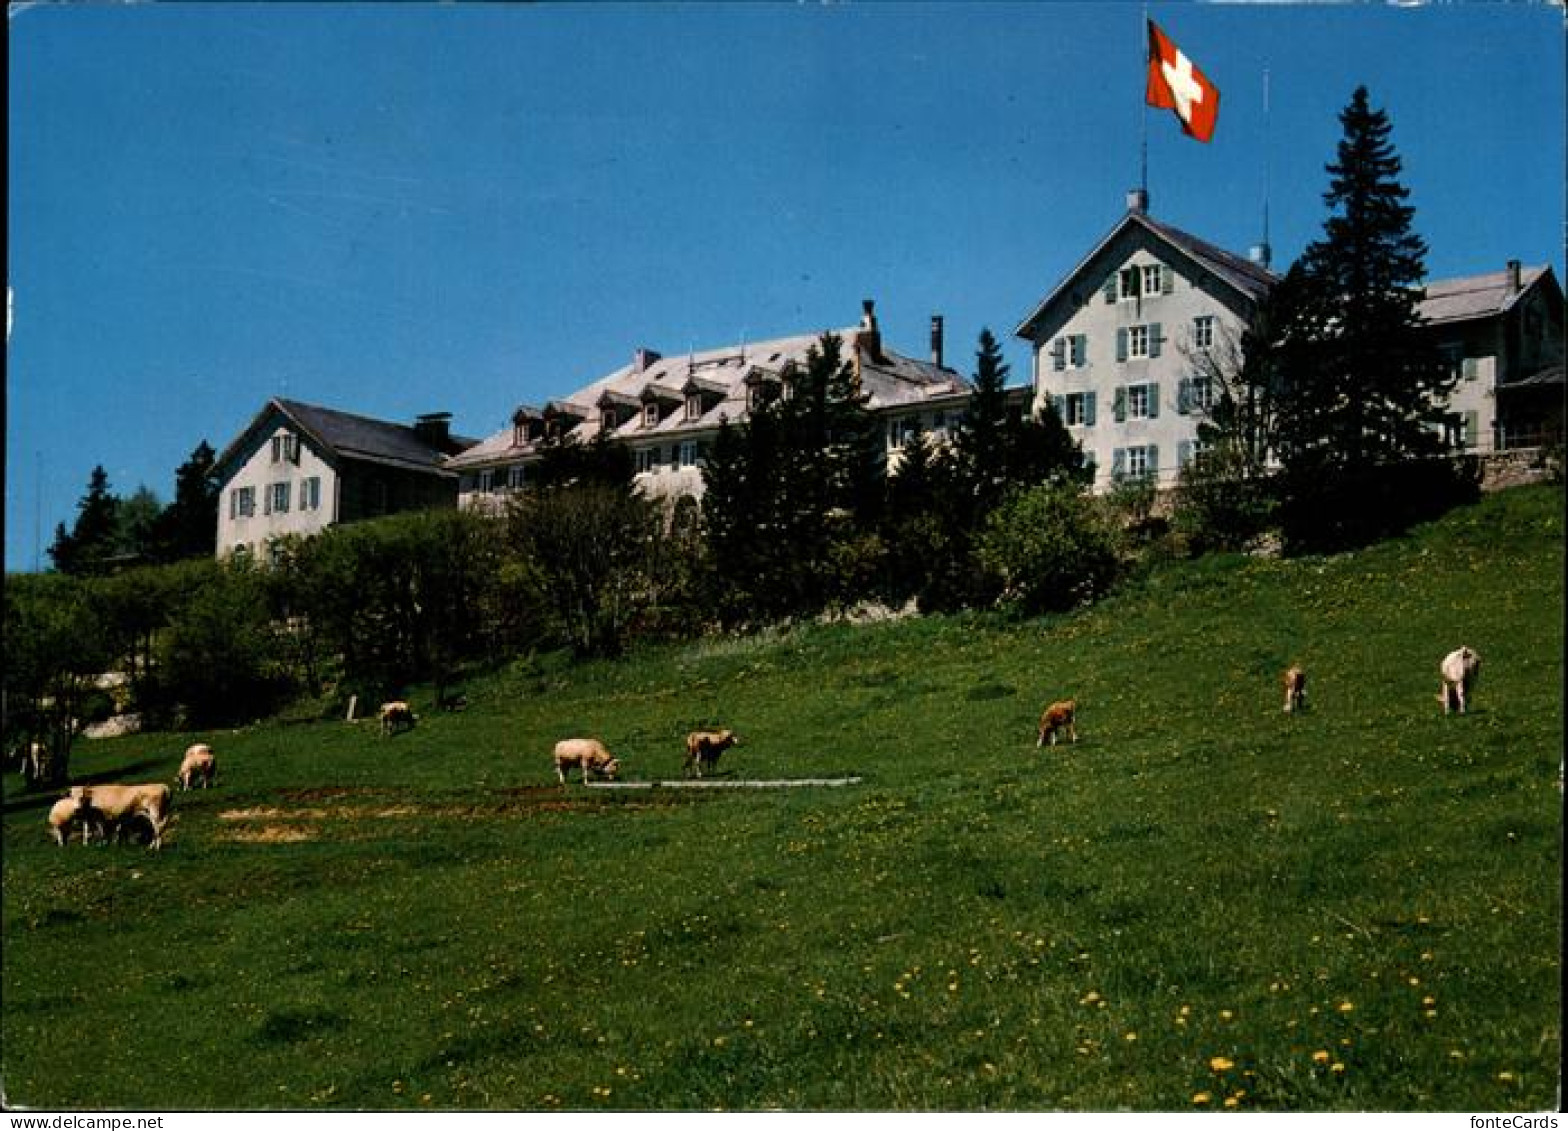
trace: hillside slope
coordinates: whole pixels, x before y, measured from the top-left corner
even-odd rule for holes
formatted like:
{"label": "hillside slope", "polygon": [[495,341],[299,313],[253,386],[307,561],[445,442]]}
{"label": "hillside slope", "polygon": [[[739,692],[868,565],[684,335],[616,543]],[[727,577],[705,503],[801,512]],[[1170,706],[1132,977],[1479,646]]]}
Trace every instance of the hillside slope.
{"label": "hillside slope", "polygon": [[[139,736],[81,747],[74,767],[87,777],[169,780],[187,740],[210,739],[220,758],[219,788],[176,798],[181,820],[161,857],[128,847],[54,849],[42,829],[47,800],[6,792],[2,1072],[8,1101],[48,1107],[658,1109],[1542,1109],[1557,1102],[1563,614],[1562,490],[1530,487],[1494,496],[1396,542],[1333,558],[1283,562],[1230,557],[1172,566],[1098,607],[1043,622],[941,617],[862,628],[824,627],[656,650],[613,665],[526,661],[471,689],[466,712],[426,715],[411,733],[383,740],[369,724],[276,725],[216,736]],[[598,734],[637,781],[677,778],[687,729],[731,725],[744,739],[719,765],[729,780],[856,774],[860,786],[782,791],[559,790],[548,760],[557,737]],[[1485,658],[1472,713],[1445,718],[1436,700],[1438,659],[1462,642]],[[1080,701],[1080,743],[1037,752],[1033,724],[1044,701],[1071,695]],[[1277,676],[1293,660],[1311,672],[1310,711],[1284,715]]]}

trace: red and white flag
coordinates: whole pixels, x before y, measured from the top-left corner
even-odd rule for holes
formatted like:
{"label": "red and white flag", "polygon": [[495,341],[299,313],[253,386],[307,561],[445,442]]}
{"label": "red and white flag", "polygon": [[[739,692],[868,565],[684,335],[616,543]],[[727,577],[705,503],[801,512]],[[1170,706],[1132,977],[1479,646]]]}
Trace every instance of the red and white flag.
{"label": "red and white flag", "polygon": [[1149,44],[1146,101],[1148,105],[1173,109],[1180,121],[1183,132],[1203,142],[1211,140],[1217,118],[1220,92],[1151,20],[1147,22]]}

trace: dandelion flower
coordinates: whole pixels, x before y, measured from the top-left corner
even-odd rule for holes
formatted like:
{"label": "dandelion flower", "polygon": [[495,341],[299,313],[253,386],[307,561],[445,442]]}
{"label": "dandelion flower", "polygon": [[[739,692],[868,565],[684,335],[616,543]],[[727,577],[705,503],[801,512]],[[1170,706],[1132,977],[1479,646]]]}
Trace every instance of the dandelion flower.
{"label": "dandelion flower", "polygon": [[1343,1062],[1335,1061],[1330,1067],[1331,1071],[1336,1074],[1342,1074],[1345,1072],[1346,1068]]}
{"label": "dandelion flower", "polygon": [[1497,1074],[1497,1079],[1502,1082],[1507,1083],[1512,1083],[1516,1079],[1515,1074],[1511,1071],[1502,1071]]}
{"label": "dandelion flower", "polygon": [[1347,1000],[1340,1003],[1338,1007],[1339,1012],[1344,1013],[1349,1013],[1353,1011],[1355,1007],[1351,1001]]}
{"label": "dandelion flower", "polygon": [[1312,1059],[1314,1063],[1323,1064],[1328,1062],[1331,1058],[1331,1054],[1326,1050],[1319,1049],[1312,1054]]}
{"label": "dandelion flower", "polygon": [[1207,1105],[1211,1100],[1211,1094],[1207,1092],[1198,1092],[1192,1098],[1192,1103],[1196,1105]]}
{"label": "dandelion flower", "polygon": [[1224,1072],[1229,1070],[1234,1067],[1234,1062],[1229,1058],[1222,1056],[1215,1056],[1210,1059],[1209,1064],[1210,1069],[1215,1072]]}

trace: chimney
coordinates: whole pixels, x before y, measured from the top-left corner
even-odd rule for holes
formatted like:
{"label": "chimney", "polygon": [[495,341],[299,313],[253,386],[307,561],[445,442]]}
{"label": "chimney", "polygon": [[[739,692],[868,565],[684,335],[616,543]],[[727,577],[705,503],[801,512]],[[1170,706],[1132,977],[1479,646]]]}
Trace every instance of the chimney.
{"label": "chimney", "polygon": [[944,368],[943,354],[944,348],[944,321],[943,316],[938,314],[931,317],[930,332],[930,347],[932,364],[939,368]]}
{"label": "chimney", "polygon": [[440,412],[421,415],[416,418],[413,430],[418,438],[431,448],[444,451],[450,446],[450,427],[451,413]]}
{"label": "chimney", "polygon": [[657,352],[646,347],[639,347],[634,353],[633,371],[638,374],[645,372],[647,368],[661,359],[661,355]]}
{"label": "chimney", "polygon": [[1129,212],[1141,214],[1147,213],[1149,204],[1149,195],[1146,188],[1139,188],[1127,191],[1126,205]]}
{"label": "chimney", "polygon": [[859,350],[864,352],[874,363],[885,364],[887,360],[882,351],[880,334],[874,310],[874,299],[863,299],[863,312],[856,344]]}
{"label": "chimney", "polygon": [[1507,261],[1507,281],[1508,293],[1510,297],[1518,294],[1522,288],[1521,262],[1515,259]]}

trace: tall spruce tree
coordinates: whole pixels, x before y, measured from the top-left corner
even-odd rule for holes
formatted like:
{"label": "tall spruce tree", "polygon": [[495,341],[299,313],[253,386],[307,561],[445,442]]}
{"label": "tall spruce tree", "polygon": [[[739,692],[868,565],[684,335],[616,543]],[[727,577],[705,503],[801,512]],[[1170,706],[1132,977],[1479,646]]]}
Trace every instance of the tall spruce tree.
{"label": "tall spruce tree", "polygon": [[1005,387],[1010,368],[1003,358],[1000,345],[987,327],[979,335],[972,391],[965,414],[953,430],[953,446],[960,473],[966,481],[970,501],[969,512],[976,527],[1000,500],[1008,488],[1009,449],[1011,440]]}
{"label": "tall spruce tree", "polygon": [[174,499],[163,512],[156,532],[161,556],[166,560],[211,556],[215,550],[219,495],[219,485],[215,467],[215,452],[204,439],[176,471]]}
{"label": "tall spruce tree", "polygon": [[1453,388],[1453,377],[1421,333],[1419,311],[1426,245],[1413,229],[1414,210],[1399,179],[1403,167],[1391,141],[1392,127],[1386,112],[1371,107],[1366,87],[1358,87],[1340,118],[1343,132],[1324,201],[1330,210],[1322,238],[1309,245],[1290,275],[1288,291],[1295,300],[1277,325],[1281,392],[1278,446],[1286,471],[1311,476],[1341,472],[1361,473],[1370,467],[1442,451],[1440,399]]}

